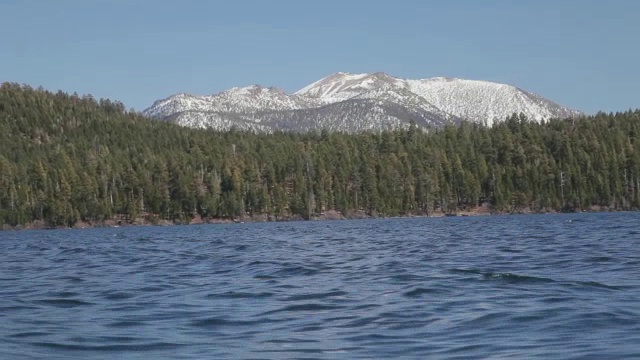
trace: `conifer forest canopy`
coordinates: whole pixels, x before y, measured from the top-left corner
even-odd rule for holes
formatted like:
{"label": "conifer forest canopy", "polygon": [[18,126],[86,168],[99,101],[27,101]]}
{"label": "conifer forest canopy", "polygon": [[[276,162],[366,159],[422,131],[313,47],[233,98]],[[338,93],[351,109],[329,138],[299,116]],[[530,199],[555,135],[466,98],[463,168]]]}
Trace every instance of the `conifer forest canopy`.
{"label": "conifer forest canopy", "polygon": [[139,216],[185,223],[195,216],[220,219],[251,215],[267,215],[279,218],[312,218],[332,209],[343,213],[358,212],[373,216],[426,215],[487,206],[494,212],[530,211],[537,212],[590,209],[627,210],[640,208],[640,110],[589,116],[576,119],[557,119],[539,123],[516,114],[490,128],[470,122],[423,131],[414,127],[404,130],[350,134],[332,132],[259,134],[232,130],[227,132],[191,129],[149,119],[134,111],[127,111],[122,103],[93,97],[51,92],[13,83],[3,83],[0,89],[0,225],[15,226],[40,221],[50,226],[72,226],[79,221],[91,223],[117,218],[132,220]]}

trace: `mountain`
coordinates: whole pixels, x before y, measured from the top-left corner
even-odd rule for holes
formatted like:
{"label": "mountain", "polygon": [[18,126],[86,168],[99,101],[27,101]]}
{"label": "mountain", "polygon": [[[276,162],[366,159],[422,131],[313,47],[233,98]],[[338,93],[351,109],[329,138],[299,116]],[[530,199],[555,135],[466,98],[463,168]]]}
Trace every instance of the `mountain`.
{"label": "mountain", "polygon": [[416,80],[400,79],[381,72],[366,74],[353,74],[340,72],[326,77],[311,84],[292,94],[288,94],[277,88],[257,85],[233,88],[213,95],[197,96],[182,93],[157,101],[143,112],[146,116],[179,124],[184,126],[225,130],[235,127],[239,129],[266,132],[281,130],[292,131],[330,130],[348,132],[372,131],[408,127],[412,122],[422,127],[437,127],[466,120],[489,124],[503,120],[514,113],[522,113],[534,120],[580,116],[582,112],[564,107],[540,96],[510,85],[493,82],[440,77]]}

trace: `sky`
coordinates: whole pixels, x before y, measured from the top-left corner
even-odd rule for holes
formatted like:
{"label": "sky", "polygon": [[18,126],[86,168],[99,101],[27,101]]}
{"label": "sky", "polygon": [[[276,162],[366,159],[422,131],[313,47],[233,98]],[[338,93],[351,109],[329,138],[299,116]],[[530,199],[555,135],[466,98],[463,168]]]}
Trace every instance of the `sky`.
{"label": "sky", "polygon": [[176,93],[213,94],[233,87],[257,84],[277,87],[291,93],[312,82],[336,72],[364,73],[381,71],[397,77],[415,79],[442,76],[508,83],[543,96],[563,105],[590,113],[623,111],[640,108],[640,20],[640,1],[632,0],[384,0],[226,0],[0,0],[0,82],[7,81],[122,101],[126,107],[142,111],[157,100]]}

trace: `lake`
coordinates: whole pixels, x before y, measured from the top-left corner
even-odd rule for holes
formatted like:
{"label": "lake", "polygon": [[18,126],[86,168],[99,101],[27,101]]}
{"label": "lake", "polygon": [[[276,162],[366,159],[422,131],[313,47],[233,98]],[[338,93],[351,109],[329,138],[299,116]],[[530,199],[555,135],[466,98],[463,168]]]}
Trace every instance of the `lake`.
{"label": "lake", "polygon": [[258,359],[456,358],[584,358],[605,359],[640,358],[640,212],[386,219],[149,227],[136,227],[0,232],[0,359],[149,359],[154,358],[185,359],[254,358]]}

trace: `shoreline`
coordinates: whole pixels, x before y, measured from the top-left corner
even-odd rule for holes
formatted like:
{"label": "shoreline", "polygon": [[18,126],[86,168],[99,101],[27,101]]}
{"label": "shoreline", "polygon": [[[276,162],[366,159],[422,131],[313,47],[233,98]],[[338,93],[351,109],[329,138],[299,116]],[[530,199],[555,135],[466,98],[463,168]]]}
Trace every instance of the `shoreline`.
{"label": "shoreline", "polygon": [[258,215],[245,215],[233,218],[204,218],[196,216],[187,221],[176,221],[160,219],[151,214],[139,217],[131,221],[123,217],[100,221],[92,222],[77,221],[73,226],[50,226],[42,221],[34,221],[25,225],[10,226],[2,225],[0,231],[41,230],[72,229],[99,228],[134,227],[153,226],[171,226],[217,224],[276,222],[356,220],[361,219],[386,219],[393,218],[397,219],[410,218],[470,217],[489,216],[548,214],[575,213],[599,213],[633,211],[633,209],[625,210],[612,209],[607,207],[593,206],[589,209],[579,209],[563,212],[551,209],[533,211],[527,208],[523,209],[515,209],[511,211],[494,211],[488,206],[482,206],[466,210],[460,210],[454,213],[448,213],[440,211],[431,212],[427,214],[422,213],[395,215],[390,216],[377,214],[373,215],[368,214],[363,211],[348,211],[344,213],[334,210],[330,210],[318,215],[306,219],[299,215],[289,216],[277,216],[264,214]]}

